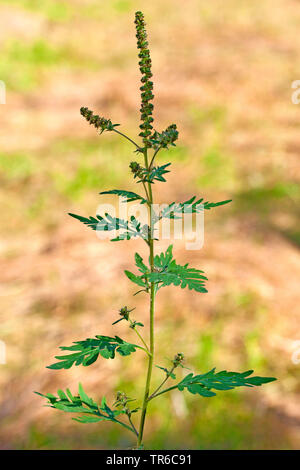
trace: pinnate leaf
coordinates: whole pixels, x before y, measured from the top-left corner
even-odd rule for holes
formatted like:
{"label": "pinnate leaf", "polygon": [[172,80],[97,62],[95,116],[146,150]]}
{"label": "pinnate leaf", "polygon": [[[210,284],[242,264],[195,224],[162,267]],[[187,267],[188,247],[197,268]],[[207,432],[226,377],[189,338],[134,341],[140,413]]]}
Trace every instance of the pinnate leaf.
{"label": "pinnate leaf", "polygon": [[138,254],[135,255],[136,264],[142,274],[143,275],[138,276],[128,270],[124,272],[131,281],[145,289],[149,289],[149,283],[154,282],[157,286],[158,289],[172,284],[183,288],[187,287],[201,293],[207,292],[203,282],[208,279],[203,275],[203,271],[193,268],[189,268],[187,263],[182,266],[177,264],[173,258],[172,249],[172,245],[170,245],[164,254],[162,253],[154,257],[154,263],[155,271],[151,272],[149,268],[144,263],[142,257]]}
{"label": "pinnate leaf", "polygon": [[146,230],[147,226],[142,226],[140,222],[133,216],[131,216],[129,221],[115,217],[111,217],[107,212],[104,217],[97,215],[93,217],[86,218],[72,213],[69,213],[70,216],[78,220],[86,225],[96,231],[114,231],[112,230],[120,231],[118,236],[110,240],[115,241],[127,240],[138,237],[145,239],[148,237],[148,231]]}
{"label": "pinnate leaf", "polygon": [[178,265],[173,258],[172,249],[172,245],[170,245],[165,253],[155,256],[154,262],[156,270],[155,272],[151,272],[148,277],[150,282],[154,282],[158,284],[158,288],[171,285],[179,286],[182,288],[188,287],[190,290],[194,290],[201,293],[207,292],[203,282],[208,279],[203,275],[203,271],[193,268],[188,268],[188,263],[184,265]]}
{"label": "pinnate leaf", "polygon": [[260,377],[258,376],[250,377],[254,370],[249,370],[243,373],[221,371],[216,374],[215,368],[204,374],[200,375],[195,375],[192,373],[188,374],[176,387],[181,391],[186,389],[193,394],[198,394],[205,397],[211,397],[217,394],[211,390],[213,389],[218,390],[231,390],[237,387],[245,386],[246,387],[260,386],[267,383],[277,380],[272,377]]}
{"label": "pinnate leaf", "polygon": [[177,203],[173,202],[162,210],[159,217],[160,219],[164,218],[177,219],[182,218],[183,214],[196,213],[202,212],[204,210],[209,210],[215,207],[227,204],[232,200],[228,200],[217,202],[218,203],[203,202],[203,198],[196,200],[196,195],[190,199],[182,203]]}
{"label": "pinnate leaf", "polygon": [[139,173],[140,179],[138,182],[148,182],[152,184],[154,181],[165,182],[166,182],[166,180],[163,175],[164,175],[170,172],[170,170],[165,169],[171,165],[171,163],[167,163],[167,164],[161,166],[153,167],[153,168],[149,170],[145,168],[140,169]]}
{"label": "pinnate leaf", "polygon": [[82,385],[79,383],[79,388],[78,395],[73,396],[69,389],[66,389],[66,393],[61,390],[57,390],[57,396],[49,393],[47,394],[42,394],[38,392],[34,392],[38,395],[48,400],[47,406],[66,412],[79,413],[79,416],[73,419],[78,422],[83,423],[94,423],[102,421],[108,421],[117,423],[129,430],[132,431],[132,429],[124,423],[116,419],[118,415],[126,413],[122,410],[117,410],[111,409],[107,404],[104,396],[99,406],[91,397],[89,397],[85,392]]}
{"label": "pinnate leaf", "polygon": [[48,366],[49,369],[69,369],[74,365],[79,366],[77,365],[89,366],[97,360],[99,355],[107,359],[114,359],[116,352],[122,356],[126,356],[136,351],[139,346],[129,343],[128,343],[117,336],[113,337],[98,335],[94,338],[91,338],[81,341],[74,342],[72,346],[65,347],[65,346],[60,347],[61,350],[68,351],[76,351],[74,353],[54,357],[60,361]]}
{"label": "pinnate leaf", "polygon": [[114,194],[124,198],[124,202],[130,202],[140,200],[141,202],[141,204],[145,204],[147,201],[146,199],[139,195],[133,192],[128,191],[124,190],[108,190],[110,191],[106,191],[100,192],[101,195],[108,194]]}

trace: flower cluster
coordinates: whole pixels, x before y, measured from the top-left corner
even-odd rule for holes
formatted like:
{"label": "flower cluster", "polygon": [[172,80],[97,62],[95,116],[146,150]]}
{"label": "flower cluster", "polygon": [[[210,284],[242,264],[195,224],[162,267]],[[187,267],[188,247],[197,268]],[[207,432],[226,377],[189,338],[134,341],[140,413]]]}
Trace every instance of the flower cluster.
{"label": "flower cluster", "polygon": [[168,145],[172,145],[175,146],[174,142],[178,139],[178,133],[176,124],[171,124],[171,125],[167,127],[168,128],[161,133],[160,133],[156,131],[155,130],[150,140],[153,147],[156,148],[160,147],[163,148],[168,148]]}
{"label": "flower cluster", "polygon": [[129,321],[129,314],[135,309],[130,309],[130,311],[127,306],[123,307],[119,310],[119,315],[122,317],[115,322],[111,324],[114,325],[118,323],[123,320],[128,321]]}
{"label": "flower cluster", "polygon": [[174,367],[178,367],[183,362],[184,358],[184,357],[183,353],[177,353],[174,358],[173,363]]}
{"label": "flower cluster", "polygon": [[120,124],[112,124],[111,120],[107,119],[104,118],[94,114],[93,111],[90,110],[86,107],[81,107],[80,110],[81,115],[92,125],[97,129],[101,129],[101,133],[106,130],[111,131],[115,129],[113,128],[117,126]]}
{"label": "flower cluster", "polygon": [[135,401],[135,400],[128,397],[124,392],[118,391],[116,395],[116,401],[114,402],[114,406],[118,408],[121,408],[123,412],[127,414],[129,416],[131,416],[131,414],[136,412],[140,409],[138,408],[131,410],[128,405],[129,402]]}
{"label": "flower cluster", "polygon": [[137,46],[140,52],[138,53],[140,59],[139,66],[142,76],[141,80],[142,84],[140,88],[141,92],[141,106],[140,110],[141,114],[141,120],[144,122],[139,126],[142,130],[139,135],[143,138],[143,142],[146,148],[152,146],[150,140],[153,118],[152,119],[153,104],[150,102],[153,100],[154,96],[152,92],[153,88],[153,82],[149,80],[152,77],[150,52],[148,48],[147,35],[145,28],[144,15],[138,11],[135,15]]}
{"label": "flower cluster", "polygon": [[139,163],[135,162],[131,162],[129,166],[134,176],[134,178],[139,178],[142,180],[143,180],[144,174],[144,170],[145,170]]}

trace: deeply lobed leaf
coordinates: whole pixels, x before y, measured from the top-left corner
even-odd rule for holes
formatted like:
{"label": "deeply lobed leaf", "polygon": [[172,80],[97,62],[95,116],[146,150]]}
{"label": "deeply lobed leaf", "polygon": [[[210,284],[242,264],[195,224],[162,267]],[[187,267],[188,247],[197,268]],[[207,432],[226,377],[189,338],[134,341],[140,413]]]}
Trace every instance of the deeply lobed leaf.
{"label": "deeply lobed leaf", "polygon": [[99,231],[103,231],[124,230],[119,234],[120,235],[110,240],[115,241],[128,240],[132,238],[140,237],[147,240],[148,234],[147,226],[142,226],[140,222],[132,215],[129,222],[119,218],[113,217],[106,213],[104,217],[97,215],[93,217],[86,218],[72,213],[69,213],[70,216],[78,220],[88,226],[94,230]]}
{"label": "deeply lobed leaf", "polygon": [[154,282],[157,286],[158,289],[172,284],[183,288],[187,287],[201,293],[206,293],[207,291],[204,285],[204,281],[208,279],[203,275],[203,271],[193,268],[189,268],[187,264],[179,266],[173,258],[172,249],[172,245],[170,245],[164,254],[162,253],[154,257],[155,272],[151,272],[150,268],[145,265],[142,258],[139,254],[135,255],[136,264],[142,274],[143,275],[137,276],[128,270],[124,272],[131,281],[147,290],[149,287],[149,283]]}
{"label": "deeply lobed leaf", "polygon": [[116,419],[117,416],[126,412],[122,410],[112,410],[107,404],[104,396],[99,406],[92,398],[90,398],[85,392],[81,383],[79,383],[78,395],[73,396],[70,390],[66,388],[66,393],[61,390],[57,390],[57,396],[49,393],[45,394],[45,395],[38,392],[34,392],[38,395],[48,400],[48,404],[45,405],[62,411],[81,414],[80,416],[72,419],[81,423],[94,423],[102,421],[109,421],[117,423],[121,425],[127,429],[132,431],[131,428],[122,422]]}
{"label": "deeply lobed leaf", "polygon": [[227,204],[232,200],[228,200],[217,202],[218,203],[203,202],[203,198],[196,200],[196,195],[190,199],[182,203],[177,203],[173,202],[162,210],[160,214],[160,219],[164,218],[177,219],[181,218],[183,214],[196,213],[202,212],[204,210],[210,210],[211,208]]}
{"label": "deeply lobed leaf", "polygon": [[140,178],[138,182],[148,182],[152,184],[153,184],[154,181],[162,182],[166,182],[166,180],[163,175],[164,175],[170,172],[170,170],[165,169],[171,165],[171,163],[167,163],[167,164],[155,167],[149,170],[145,168],[141,168],[138,175]]}
{"label": "deeply lobed leaf", "polygon": [[185,388],[192,394],[198,394],[205,397],[211,397],[217,394],[210,389],[221,390],[231,390],[237,387],[245,386],[247,387],[260,386],[263,384],[271,382],[277,379],[270,377],[260,377],[258,376],[250,377],[254,370],[249,370],[243,373],[221,371],[216,373],[215,368],[204,374],[200,375],[195,375],[192,373],[188,374],[176,387],[182,392]]}
{"label": "deeply lobed leaf", "polygon": [[66,351],[75,351],[74,353],[60,356],[56,356],[54,357],[60,361],[48,366],[49,369],[69,369],[74,365],[78,366],[79,365],[88,366],[92,364],[97,360],[99,355],[107,359],[114,359],[116,352],[122,356],[126,356],[136,351],[139,346],[127,342],[116,336],[114,338],[107,336],[103,336],[97,335],[96,338],[91,338],[81,341],[74,342],[72,346],[65,347],[63,346],[59,349]]}
{"label": "deeply lobed leaf", "polygon": [[147,200],[141,196],[133,192],[124,190],[109,190],[111,191],[106,191],[100,192],[101,195],[108,194],[114,194],[124,198],[124,202],[130,202],[140,200],[141,202],[139,203],[143,204],[147,203]]}

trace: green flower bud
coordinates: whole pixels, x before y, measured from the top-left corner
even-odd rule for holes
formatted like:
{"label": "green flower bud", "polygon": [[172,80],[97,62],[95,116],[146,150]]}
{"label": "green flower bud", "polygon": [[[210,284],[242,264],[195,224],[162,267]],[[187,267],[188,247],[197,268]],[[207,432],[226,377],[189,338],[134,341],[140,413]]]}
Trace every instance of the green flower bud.
{"label": "green flower bud", "polygon": [[111,120],[107,119],[104,118],[94,114],[93,112],[86,107],[81,107],[80,110],[81,115],[92,125],[97,129],[101,129],[101,133],[106,130],[111,131],[115,129],[113,128],[117,126],[120,124],[112,124]]}
{"label": "green flower bud", "polygon": [[142,76],[141,81],[144,85],[140,87],[141,93],[141,100],[142,102],[140,111],[141,113],[141,119],[143,123],[140,127],[144,131],[139,134],[143,139],[144,147],[151,147],[152,145],[150,140],[153,118],[151,117],[153,108],[153,105],[149,102],[153,100],[154,96],[152,92],[153,84],[149,79],[152,77],[150,52],[148,48],[147,35],[145,27],[144,16],[142,12],[138,11],[135,15],[137,46],[139,50],[139,54],[138,55],[141,60],[139,61],[139,65]]}
{"label": "green flower bud", "polygon": [[181,364],[184,359],[184,357],[183,353],[177,353],[174,358],[173,363],[176,368],[179,364]]}
{"label": "green flower bud", "polygon": [[126,320],[128,321],[129,315],[129,314],[131,310],[128,310],[127,306],[124,306],[126,307],[122,307],[119,311],[119,314]]}
{"label": "green flower bud", "polygon": [[164,148],[168,148],[168,145],[175,145],[174,143],[178,138],[178,133],[176,124],[171,124],[166,130],[161,133],[155,131],[152,136],[150,140],[153,147],[156,148],[160,147]]}

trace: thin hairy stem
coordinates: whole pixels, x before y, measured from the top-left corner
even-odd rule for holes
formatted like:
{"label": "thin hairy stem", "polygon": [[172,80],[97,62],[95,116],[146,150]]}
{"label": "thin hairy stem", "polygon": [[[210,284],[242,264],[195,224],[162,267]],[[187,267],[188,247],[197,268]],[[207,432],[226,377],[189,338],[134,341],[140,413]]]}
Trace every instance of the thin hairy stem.
{"label": "thin hairy stem", "polygon": [[145,192],[147,200],[147,204],[149,205],[150,204],[149,202],[149,198],[150,200],[149,195],[147,189],[147,188],[144,181],[142,181],[142,182]]}
{"label": "thin hairy stem", "polygon": [[[154,355],[154,324],[155,302],[155,283],[152,282],[150,292],[150,355],[148,361],[148,366],[143,402],[140,423],[138,440],[136,445],[141,446],[142,442],[148,403],[153,365]],[[153,222],[152,211],[153,197],[151,184],[148,181],[148,200],[150,207],[150,229],[149,240],[150,262],[150,269],[152,273],[154,270],[154,242],[152,234],[153,230]],[[147,152],[147,147],[144,150],[144,158],[145,166],[148,170],[149,168]]]}
{"label": "thin hairy stem", "polygon": [[123,133],[115,129],[113,129],[113,132],[115,132],[127,139],[129,141],[134,145],[135,145],[138,150],[141,150],[140,146],[134,141],[129,137]]}
{"label": "thin hairy stem", "polygon": [[128,419],[133,431],[136,435],[138,438],[139,434],[136,428],[133,423],[130,415],[126,415],[128,416]]}
{"label": "thin hairy stem", "polygon": [[161,148],[161,146],[157,148],[154,153],[149,166],[149,170],[151,170],[156,156],[159,151]]}
{"label": "thin hairy stem", "polygon": [[166,389],[161,391],[162,392],[156,393],[154,396],[152,393],[151,397],[149,397],[148,401],[152,400],[152,399],[157,397],[162,394],[166,393],[172,390],[176,389],[178,384],[176,385],[175,385]]}
{"label": "thin hairy stem", "polygon": [[146,349],[148,352],[149,353],[150,353],[149,349],[147,345],[142,336],[136,328],[137,327],[133,326],[134,324],[130,319],[129,317],[130,324],[132,328],[135,332],[141,341],[144,345]]}
{"label": "thin hairy stem", "polygon": [[155,395],[156,397],[157,392],[160,390],[170,377],[172,373],[175,369],[177,367],[173,366],[169,372],[168,374],[163,381],[158,387],[150,396],[148,399],[149,402]]}
{"label": "thin hairy stem", "polygon": [[151,354],[148,348],[147,349],[141,346],[137,345],[134,346],[141,350],[145,352],[150,358]]}
{"label": "thin hairy stem", "polygon": [[136,433],[133,428],[132,426],[129,426],[122,421],[120,421],[116,419],[114,420],[117,424],[118,423],[123,426],[127,429],[134,433],[135,435]]}

